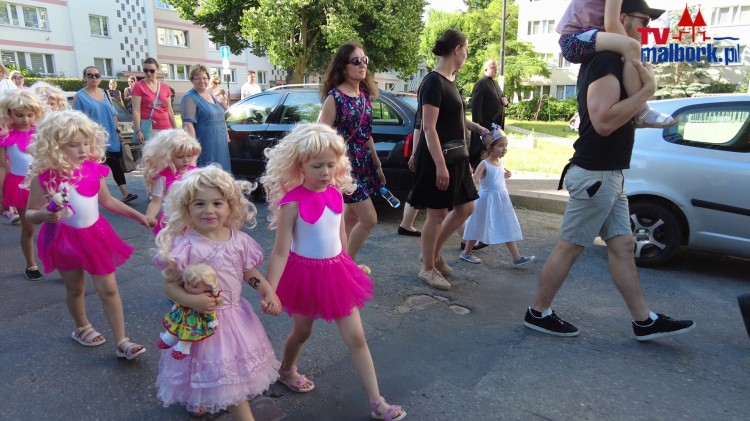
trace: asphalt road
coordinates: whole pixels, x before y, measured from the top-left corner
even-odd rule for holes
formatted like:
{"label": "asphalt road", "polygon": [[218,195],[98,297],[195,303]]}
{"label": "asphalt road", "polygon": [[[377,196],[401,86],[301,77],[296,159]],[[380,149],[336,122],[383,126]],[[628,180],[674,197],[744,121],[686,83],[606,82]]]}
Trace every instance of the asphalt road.
{"label": "asphalt road", "polygon": [[[682,336],[644,343],[634,340],[628,313],[608,274],[605,249],[600,242],[585,251],[554,303],[557,313],[582,329],[578,338],[556,338],[523,328],[523,314],[534,293],[538,272],[557,239],[560,215],[523,209],[517,210],[526,238],[520,245],[522,253],[537,255],[537,260],[523,269],[512,268],[506,248],[492,247],[476,252],[484,261],[480,266],[458,261],[458,237],[451,241],[443,256],[455,268],[452,291],[439,292],[417,281],[419,239],[395,235],[402,211],[379,206],[380,222],[362,251],[360,261],[372,266],[376,297],[361,313],[383,393],[391,403],[404,405],[410,420],[561,420],[582,419],[635,420],[697,419],[745,420],[750,412],[750,339],[745,332],[734,297],[750,291],[750,261],[684,253],[668,268],[640,270],[642,288],[653,310],[678,318],[694,318],[698,328]],[[138,249],[134,257],[117,272],[129,337],[148,346],[148,352],[132,362],[115,359],[113,343],[84,349],[69,338],[74,326],[65,306],[62,282],[54,273],[41,282],[29,282],[22,276],[23,260],[17,244],[20,229],[0,219],[0,300],[6,304],[0,311],[0,418],[10,420],[177,420],[189,418],[181,407],[162,408],[154,389],[159,353],[155,345],[161,318],[170,306],[162,290],[162,278],[150,262],[153,239],[150,231],[129,220],[104,213],[120,235]],[[315,380],[317,387],[311,394],[298,395],[277,384],[252,404],[258,420],[369,420],[367,400],[334,325],[319,322],[298,363],[301,370]],[[260,315],[279,357],[291,325],[290,318]],[[107,338],[112,338],[92,285],[88,286],[86,301],[90,320]],[[259,226],[249,232],[269,254],[274,234],[267,229],[265,207],[259,203]],[[143,212],[147,204],[141,181],[131,173],[127,178],[132,190],[142,196],[132,204]],[[258,296],[248,288],[244,295],[258,309]]]}

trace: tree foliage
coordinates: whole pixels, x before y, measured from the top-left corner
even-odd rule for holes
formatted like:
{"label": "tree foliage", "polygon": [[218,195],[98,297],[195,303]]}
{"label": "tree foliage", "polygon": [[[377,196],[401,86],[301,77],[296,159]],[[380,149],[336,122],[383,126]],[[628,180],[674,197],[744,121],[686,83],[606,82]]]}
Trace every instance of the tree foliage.
{"label": "tree foliage", "polygon": [[233,54],[238,54],[250,47],[255,55],[263,55],[262,46],[252,44],[250,40],[242,36],[241,18],[243,10],[257,6],[259,2],[255,0],[167,0],[168,3],[176,8],[181,18],[202,26],[209,32],[211,40],[219,44],[229,46]]}
{"label": "tree foliage", "polygon": [[[441,33],[450,28],[459,28],[466,34],[469,41],[469,54],[466,62],[457,76],[456,83],[464,95],[469,95],[476,80],[483,75],[482,70],[483,63],[490,58],[500,59],[503,21],[502,8],[502,0],[493,0],[486,2],[473,2],[477,5],[468,4],[470,11],[450,13],[431,11],[427,17],[427,23],[423,31],[419,49],[421,57],[427,62],[428,67],[432,68],[435,64],[435,58],[431,50]],[[506,13],[508,17],[506,25],[505,60],[504,72],[505,78],[504,92],[507,96],[512,97],[514,93],[523,91],[528,80],[534,75],[549,76],[549,70],[546,62],[538,59],[530,43],[517,41],[518,17],[518,7],[513,0],[508,0]],[[479,7],[487,2],[486,8]]]}
{"label": "tree foliage", "polygon": [[416,72],[418,63],[416,38],[424,26],[421,19],[426,0],[341,0],[335,1],[299,0],[167,0],[179,10],[181,17],[203,26],[208,30],[213,40],[230,46],[233,53],[238,53],[249,46],[254,54],[267,56],[271,62],[289,71],[289,83],[300,83],[310,71],[322,72],[336,48],[345,42],[356,41],[362,44],[371,60],[370,68],[374,71],[394,70],[400,73],[403,78]]}

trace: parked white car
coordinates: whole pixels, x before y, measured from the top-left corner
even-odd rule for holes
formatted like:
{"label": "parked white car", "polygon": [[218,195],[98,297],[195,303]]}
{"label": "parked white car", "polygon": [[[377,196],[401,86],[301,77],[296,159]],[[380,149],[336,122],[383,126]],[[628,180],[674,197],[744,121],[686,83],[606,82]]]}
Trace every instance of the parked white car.
{"label": "parked white car", "polygon": [[679,124],[666,130],[650,129],[637,129],[630,169],[625,172],[625,189],[629,198],[632,230],[636,244],[635,251],[636,264],[643,266],[653,266],[669,262],[683,245],[692,250],[719,253],[726,255],[750,258],[750,95],[720,95],[651,102],[652,107],[679,120]]}

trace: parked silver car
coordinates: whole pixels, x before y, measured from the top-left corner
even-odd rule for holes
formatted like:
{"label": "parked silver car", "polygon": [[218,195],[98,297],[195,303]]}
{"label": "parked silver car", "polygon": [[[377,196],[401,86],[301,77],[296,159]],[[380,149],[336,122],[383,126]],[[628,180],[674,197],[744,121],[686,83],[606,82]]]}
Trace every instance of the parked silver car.
{"label": "parked silver car", "polygon": [[625,188],[629,198],[632,229],[636,244],[635,251],[636,263],[641,266],[652,266],[666,263],[674,257],[682,245],[692,250],[719,253],[726,255],[750,258],[750,95],[719,95],[651,102],[652,107],[679,120],[679,124],[666,130],[648,129],[637,129],[630,169],[625,172]]}

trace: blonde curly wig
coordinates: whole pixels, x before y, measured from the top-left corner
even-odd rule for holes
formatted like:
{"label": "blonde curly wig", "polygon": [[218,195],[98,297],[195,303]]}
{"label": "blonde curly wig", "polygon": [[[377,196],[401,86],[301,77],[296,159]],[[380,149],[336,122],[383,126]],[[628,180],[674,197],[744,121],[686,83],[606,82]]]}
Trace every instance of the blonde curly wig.
{"label": "blonde curly wig", "polygon": [[[68,104],[63,91],[58,86],[52,85],[43,81],[38,81],[31,86],[31,91],[45,104],[46,112],[57,111],[64,111],[69,109]],[[54,103],[57,109],[53,110],[50,107],[50,102]]]}
{"label": "blonde curly wig", "polygon": [[197,140],[184,130],[164,130],[144,145],[142,153],[142,163],[138,165],[138,169],[142,172],[144,181],[149,196],[152,192],[154,184],[159,173],[169,167],[173,172],[177,171],[172,160],[177,156],[185,156],[192,157],[200,155],[202,149]]}
{"label": "blonde curly wig", "polygon": [[179,274],[175,273],[175,261],[170,255],[173,239],[182,235],[192,227],[188,206],[193,202],[199,191],[206,189],[214,188],[218,190],[227,202],[229,212],[225,225],[229,228],[238,230],[247,225],[251,227],[255,226],[257,209],[246,197],[256,188],[257,184],[242,180],[236,180],[217,165],[210,165],[186,173],[181,180],[175,182],[169,190],[164,202],[164,216],[165,226],[156,237],[157,252],[159,257],[169,264],[164,271],[164,276],[170,279],[176,279]]}
{"label": "blonde curly wig", "polygon": [[[76,139],[77,135],[82,135],[89,140],[91,149],[90,160],[100,163],[104,162],[108,135],[104,128],[91,120],[83,112],[68,110],[70,111],[53,112],[47,115],[37,127],[27,151],[34,158],[30,166],[24,185],[28,185],[33,178],[48,170],[53,172],[54,178],[63,179],[71,179],[75,168],[67,160],[61,147],[66,144]],[[53,194],[56,186],[48,186],[48,191]]]}
{"label": "blonde curly wig", "polygon": [[216,273],[210,265],[203,263],[199,263],[188,266],[183,270],[182,278],[185,283],[195,287],[202,282],[211,289],[212,296],[219,296],[219,287]]}
{"label": "blonde curly wig", "polygon": [[0,98],[0,136],[7,136],[12,129],[11,111],[15,110],[28,110],[35,113],[37,121],[43,117],[46,112],[46,105],[35,95],[31,92],[24,90],[13,90],[15,91],[5,92]]}
{"label": "blonde curly wig", "polygon": [[334,174],[332,178],[332,184],[347,194],[351,193],[357,188],[351,175],[351,165],[346,153],[346,148],[343,140],[334,129],[327,125],[314,123],[298,125],[274,147],[265,150],[265,155],[267,159],[266,170],[260,181],[265,191],[271,214],[271,227],[274,228],[279,210],[279,202],[289,191],[303,183],[302,164],[318,156],[328,149],[333,150],[338,159]]}

